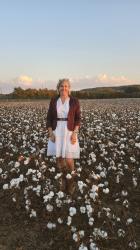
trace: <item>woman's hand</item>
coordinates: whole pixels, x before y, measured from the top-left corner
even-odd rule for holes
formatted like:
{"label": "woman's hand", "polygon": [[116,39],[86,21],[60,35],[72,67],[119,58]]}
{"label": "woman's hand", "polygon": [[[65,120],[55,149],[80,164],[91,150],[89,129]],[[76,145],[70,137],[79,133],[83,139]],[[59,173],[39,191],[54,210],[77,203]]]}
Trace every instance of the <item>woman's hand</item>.
{"label": "woman's hand", "polygon": [[52,142],[55,142],[55,134],[52,132],[53,133],[49,134],[49,137]]}
{"label": "woman's hand", "polygon": [[76,143],[77,137],[76,133],[73,132],[71,136],[71,143],[74,144]]}

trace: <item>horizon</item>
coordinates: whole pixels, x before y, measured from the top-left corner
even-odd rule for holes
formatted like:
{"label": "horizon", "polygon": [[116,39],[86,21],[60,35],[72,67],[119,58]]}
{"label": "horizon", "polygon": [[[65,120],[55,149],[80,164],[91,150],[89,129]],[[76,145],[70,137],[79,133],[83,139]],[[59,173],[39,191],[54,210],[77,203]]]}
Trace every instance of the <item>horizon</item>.
{"label": "horizon", "polygon": [[140,85],[140,79],[139,68],[140,62],[140,18],[139,14],[140,8],[140,2],[136,0],[132,2],[131,0],[114,2],[110,0],[105,1],[101,0],[88,1],[80,0],[68,2],[61,0],[59,2],[55,0],[51,2],[42,0],[32,1],[23,1],[13,0],[11,3],[6,0],[1,3],[0,16],[1,43],[0,48],[1,59],[0,64],[0,91],[5,94],[13,91],[14,87],[29,88],[42,88],[55,89],[59,79],[64,78],[69,78],[72,84],[72,90],[79,90],[85,88],[108,87],[131,85]]}

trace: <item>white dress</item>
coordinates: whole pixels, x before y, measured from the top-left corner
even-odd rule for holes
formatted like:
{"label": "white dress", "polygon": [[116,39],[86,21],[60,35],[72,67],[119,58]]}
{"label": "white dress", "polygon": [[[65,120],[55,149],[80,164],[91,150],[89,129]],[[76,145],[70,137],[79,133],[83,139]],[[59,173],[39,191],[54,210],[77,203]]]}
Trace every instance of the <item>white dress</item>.
{"label": "white dress", "polygon": [[[55,135],[55,142],[51,142],[50,137],[48,141],[47,156],[53,155],[57,157],[70,158],[80,158],[80,148],[78,138],[78,136],[76,142],[73,144],[72,144],[70,139],[72,132],[73,131],[68,130],[67,125],[67,121],[57,121],[57,125],[55,130],[53,130],[53,132]],[[67,97],[64,103],[62,103],[62,101],[60,97],[57,100],[57,117],[62,118],[67,118],[68,113],[69,109],[69,101],[70,97]]]}

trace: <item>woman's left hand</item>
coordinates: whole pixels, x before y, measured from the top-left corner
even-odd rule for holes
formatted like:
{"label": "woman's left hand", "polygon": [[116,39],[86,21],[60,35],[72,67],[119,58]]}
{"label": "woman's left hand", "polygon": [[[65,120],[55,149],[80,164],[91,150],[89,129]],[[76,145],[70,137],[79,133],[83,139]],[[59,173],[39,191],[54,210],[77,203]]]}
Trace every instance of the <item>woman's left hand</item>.
{"label": "woman's left hand", "polygon": [[72,133],[71,138],[71,143],[74,144],[75,144],[77,139],[77,135],[74,133]]}

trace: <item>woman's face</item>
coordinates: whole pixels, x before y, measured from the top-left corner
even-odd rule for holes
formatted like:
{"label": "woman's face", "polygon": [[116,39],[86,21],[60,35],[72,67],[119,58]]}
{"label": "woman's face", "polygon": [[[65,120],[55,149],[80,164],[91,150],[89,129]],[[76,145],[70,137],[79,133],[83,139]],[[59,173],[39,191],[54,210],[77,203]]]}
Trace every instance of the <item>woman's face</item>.
{"label": "woman's face", "polygon": [[65,82],[61,83],[60,88],[59,86],[59,91],[61,96],[68,96],[70,88],[69,89],[69,85],[67,81],[63,81]]}

